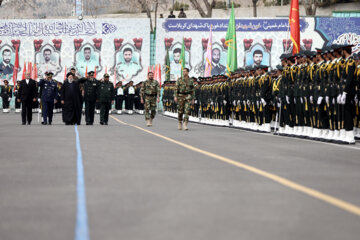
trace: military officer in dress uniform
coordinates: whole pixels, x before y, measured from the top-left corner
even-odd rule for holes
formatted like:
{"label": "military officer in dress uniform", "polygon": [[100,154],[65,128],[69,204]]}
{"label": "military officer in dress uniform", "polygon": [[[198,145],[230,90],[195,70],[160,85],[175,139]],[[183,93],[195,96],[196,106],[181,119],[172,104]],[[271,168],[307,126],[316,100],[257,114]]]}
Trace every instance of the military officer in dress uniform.
{"label": "military officer in dress uniform", "polygon": [[117,114],[122,114],[123,103],[125,99],[124,90],[122,85],[122,81],[121,81],[116,84],[115,93],[116,94],[115,99],[115,109],[117,110]]}
{"label": "military officer in dress uniform", "polygon": [[104,81],[101,81],[97,89],[97,102],[99,102],[100,108],[100,124],[103,125],[108,125],[108,121],[109,111],[114,101],[115,93],[113,84],[109,81],[109,74],[105,73],[107,74],[104,74]]}
{"label": "military officer in dress uniform", "polygon": [[42,88],[41,103],[42,101],[42,115],[43,119],[42,123],[43,125],[47,125],[47,124],[51,125],[52,123],[54,104],[56,104],[59,100],[57,84],[52,78],[53,74],[52,72],[48,72],[47,74],[47,78],[45,79],[41,79],[39,83],[39,87]]}
{"label": "military officer in dress uniform", "polygon": [[12,88],[9,84],[8,80],[4,80],[4,86],[1,86],[1,95],[2,99],[3,111],[5,113],[9,113],[10,111],[10,103],[12,96]]}
{"label": "military officer in dress uniform", "polygon": [[84,93],[85,109],[86,125],[93,125],[95,112],[96,99],[97,95],[97,90],[99,85],[99,81],[94,78],[94,72],[90,71],[87,78],[82,78],[78,80],[79,84],[83,83],[84,85]]}
{"label": "military officer in dress uniform", "polygon": [[21,104],[22,103],[18,102],[19,96],[18,92],[20,85],[20,81],[17,81],[17,83],[15,87],[14,93],[15,99],[15,113],[20,113],[21,111]]}

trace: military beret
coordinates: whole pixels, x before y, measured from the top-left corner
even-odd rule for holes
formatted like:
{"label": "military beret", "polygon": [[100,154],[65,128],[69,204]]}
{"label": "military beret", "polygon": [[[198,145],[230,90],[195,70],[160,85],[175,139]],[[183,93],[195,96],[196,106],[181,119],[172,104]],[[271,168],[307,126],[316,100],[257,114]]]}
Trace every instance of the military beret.
{"label": "military beret", "polygon": [[110,77],[111,76],[107,73],[105,73],[104,76],[104,78]]}
{"label": "military beret", "polygon": [[5,83],[5,82],[9,83],[8,80],[5,79],[3,82]]}
{"label": "military beret", "polygon": [[46,76],[47,75],[48,76],[52,76],[55,75],[51,72],[47,72]]}
{"label": "military beret", "polygon": [[89,71],[88,73],[89,75],[94,74],[94,71]]}

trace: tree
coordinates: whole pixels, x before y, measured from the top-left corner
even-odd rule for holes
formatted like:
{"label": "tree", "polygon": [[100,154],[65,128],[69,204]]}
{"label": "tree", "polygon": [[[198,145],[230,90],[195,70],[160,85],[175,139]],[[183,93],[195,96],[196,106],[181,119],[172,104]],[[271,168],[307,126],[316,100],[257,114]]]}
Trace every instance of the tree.
{"label": "tree", "polygon": [[314,16],[316,15],[316,11],[318,6],[318,1],[316,0],[302,0],[302,4],[304,5],[305,11],[307,16]]}
{"label": "tree", "polygon": [[[203,0],[202,1],[205,7],[205,9],[204,11],[203,6],[201,6],[200,0],[190,0],[190,1],[194,8],[198,10],[199,13],[202,18],[211,18],[212,16],[212,11],[216,4],[216,0]],[[209,2],[211,1],[211,3]],[[206,13],[205,11],[206,10]]]}
{"label": "tree", "polygon": [[257,17],[257,4],[258,0],[252,0],[253,4],[253,17]]}
{"label": "tree", "polygon": [[[145,11],[147,15],[150,20],[150,26],[151,32],[154,32],[154,29],[156,29],[157,23],[157,15],[158,3],[159,5],[158,0],[138,0],[138,2],[141,6],[143,10],[144,11]],[[153,24],[151,12],[152,9],[154,9],[154,17],[155,23]]]}

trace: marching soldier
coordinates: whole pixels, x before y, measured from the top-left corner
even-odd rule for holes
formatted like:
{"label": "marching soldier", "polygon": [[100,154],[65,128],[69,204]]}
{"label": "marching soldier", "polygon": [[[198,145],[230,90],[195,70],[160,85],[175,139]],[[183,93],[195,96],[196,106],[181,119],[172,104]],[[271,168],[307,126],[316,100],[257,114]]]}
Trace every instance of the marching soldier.
{"label": "marching soldier", "polygon": [[57,84],[52,78],[53,74],[53,73],[48,71],[46,81],[45,79],[41,79],[39,83],[39,87],[42,88],[41,103],[42,101],[42,115],[43,119],[42,123],[43,125],[47,125],[47,124],[51,125],[52,123],[54,104],[56,104],[59,100]]}
{"label": "marching soldier", "polygon": [[[188,123],[190,111],[190,104],[194,104],[195,90],[194,84],[193,80],[189,78],[189,69],[184,67],[183,72],[183,77],[179,78],[176,83],[176,86],[174,96],[174,102],[178,104],[178,129],[181,130],[184,128],[184,130],[188,130]],[[184,122],[184,126],[182,126],[183,120]]]}
{"label": "marching soldier", "polygon": [[101,81],[98,86],[97,91],[97,102],[99,103],[100,107],[100,124],[103,125],[108,125],[108,121],[109,111],[114,101],[115,93],[113,85],[109,80],[110,75],[106,73],[105,75],[104,73],[104,81]]}
{"label": "marching soldier", "polygon": [[155,80],[152,72],[148,72],[148,78],[144,83],[141,89],[140,96],[142,105],[143,103],[145,107],[145,116],[146,124],[148,127],[152,126],[152,122],[156,114],[156,104],[160,102],[160,90],[159,83]]}
{"label": "marching soldier", "polygon": [[9,113],[10,111],[10,103],[12,96],[12,88],[9,84],[8,80],[4,80],[4,86],[1,86],[1,93],[3,109],[3,113]]}

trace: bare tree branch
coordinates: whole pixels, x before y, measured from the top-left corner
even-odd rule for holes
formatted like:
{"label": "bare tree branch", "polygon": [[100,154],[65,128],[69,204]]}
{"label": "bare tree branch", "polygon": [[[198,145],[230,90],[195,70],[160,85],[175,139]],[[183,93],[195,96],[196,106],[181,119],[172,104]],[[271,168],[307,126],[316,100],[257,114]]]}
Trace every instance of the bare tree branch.
{"label": "bare tree branch", "polygon": [[202,18],[210,18],[212,15],[212,10],[215,6],[216,4],[216,0],[212,0],[212,1],[211,4],[209,0],[202,0],[204,5],[205,5],[206,11],[205,13],[205,11],[201,5],[199,1],[200,0],[190,0],[190,1],[194,8],[198,10],[199,13]]}

